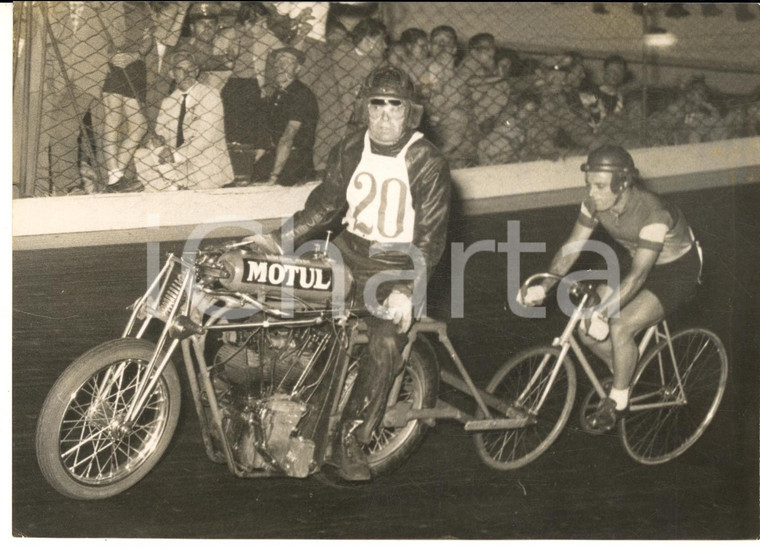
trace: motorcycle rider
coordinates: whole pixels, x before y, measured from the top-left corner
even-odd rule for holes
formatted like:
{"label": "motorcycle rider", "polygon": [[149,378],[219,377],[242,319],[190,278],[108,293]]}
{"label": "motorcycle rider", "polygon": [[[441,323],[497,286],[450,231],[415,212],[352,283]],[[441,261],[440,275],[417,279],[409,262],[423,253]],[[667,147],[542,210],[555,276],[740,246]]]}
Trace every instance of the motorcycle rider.
{"label": "motorcycle rider", "polygon": [[[412,258],[398,247],[421,253],[425,266],[424,275],[412,280],[394,279],[379,285],[374,296],[387,309],[386,317],[371,316],[367,318],[369,343],[367,355],[359,365],[358,375],[343,415],[332,458],[340,476],[349,481],[370,480],[370,470],[360,444],[368,444],[383,415],[388,395],[394,379],[402,368],[401,352],[413,319],[413,307],[419,312],[425,291],[415,291],[429,276],[441,257],[446,242],[451,182],[448,164],[440,151],[417,131],[423,107],[414,102],[414,84],[403,70],[386,65],[376,69],[368,76],[357,102],[357,115],[366,127],[342,139],[331,151],[323,182],[311,192],[303,209],[285,223],[281,240],[292,239],[295,249],[308,240],[321,236],[328,227],[341,218],[346,227],[333,242],[356,279],[355,305],[365,306],[364,288],[370,278],[379,273],[399,269],[409,271],[413,268]],[[381,253],[374,253],[374,245],[380,245]]]}

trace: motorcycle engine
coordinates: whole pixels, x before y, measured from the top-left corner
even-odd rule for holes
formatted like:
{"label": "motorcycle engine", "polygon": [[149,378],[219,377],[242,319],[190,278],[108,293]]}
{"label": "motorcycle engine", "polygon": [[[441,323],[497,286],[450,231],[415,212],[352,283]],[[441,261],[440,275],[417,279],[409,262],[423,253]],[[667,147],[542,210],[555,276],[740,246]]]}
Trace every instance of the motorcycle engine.
{"label": "motorcycle engine", "polygon": [[239,390],[243,390],[248,396],[263,395],[269,391],[284,392],[291,390],[311,361],[321,335],[312,329],[270,328],[253,332],[237,331],[226,334],[224,342],[217,352],[213,362],[220,378]]}
{"label": "motorcycle engine", "polygon": [[313,468],[314,443],[310,438],[312,428],[306,428],[312,409],[309,398],[326,360],[319,359],[330,333],[323,327],[290,328],[274,327],[225,332],[213,359],[213,377],[217,399],[225,417],[225,435],[239,464],[251,471],[258,469],[281,471],[292,477],[306,477]]}

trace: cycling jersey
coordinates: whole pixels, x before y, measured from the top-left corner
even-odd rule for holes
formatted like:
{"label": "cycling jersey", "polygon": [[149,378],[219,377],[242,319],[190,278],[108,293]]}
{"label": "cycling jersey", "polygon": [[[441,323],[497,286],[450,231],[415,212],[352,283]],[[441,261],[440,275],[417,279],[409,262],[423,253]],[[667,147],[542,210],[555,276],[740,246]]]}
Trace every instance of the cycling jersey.
{"label": "cycling jersey", "polygon": [[611,210],[597,211],[591,198],[587,198],[582,204],[578,220],[580,224],[589,228],[594,228],[600,223],[618,243],[625,247],[632,257],[639,248],[651,249],[660,252],[656,264],[661,265],[670,263],[686,255],[692,246],[693,240],[690,228],[680,209],[652,193],[637,187],[631,187],[624,209],[618,214]]}

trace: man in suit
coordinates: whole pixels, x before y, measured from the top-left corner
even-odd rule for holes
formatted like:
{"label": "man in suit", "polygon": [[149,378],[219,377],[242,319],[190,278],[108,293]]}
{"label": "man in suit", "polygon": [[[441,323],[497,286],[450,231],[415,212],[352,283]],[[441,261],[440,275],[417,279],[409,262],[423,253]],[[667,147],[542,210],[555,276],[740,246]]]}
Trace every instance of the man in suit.
{"label": "man in suit", "polygon": [[217,90],[198,82],[198,66],[193,54],[182,51],[171,55],[171,74],[176,83],[176,89],[162,102],[154,133],[149,139],[147,147],[139,149],[135,155],[136,166],[140,182],[150,191],[189,189],[209,189],[218,188],[234,179],[224,133],[224,112],[220,95]]}

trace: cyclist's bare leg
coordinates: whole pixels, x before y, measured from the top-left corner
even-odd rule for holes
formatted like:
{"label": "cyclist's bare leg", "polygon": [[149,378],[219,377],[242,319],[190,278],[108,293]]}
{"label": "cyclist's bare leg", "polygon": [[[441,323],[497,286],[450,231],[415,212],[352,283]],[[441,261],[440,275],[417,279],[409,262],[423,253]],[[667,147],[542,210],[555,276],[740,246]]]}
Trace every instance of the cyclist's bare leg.
{"label": "cyclist's bare leg", "polygon": [[614,369],[614,378],[613,387],[622,390],[628,389],[637,363],[639,358],[637,345],[634,338],[640,331],[662,320],[666,315],[660,302],[654,294],[647,290],[641,290],[621,311],[619,317],[610,319],[610,334],[609,339],[611,343]]}
{"label": "cyclist's bare leg", "polygon": [[596,356],[602,360],[611,372],[613,372],[613,349],[611,340],[608,336],[604,341],[599,341],[586,334],[583,330],[579,329],[578,334],[582,344],[592,351]]}

